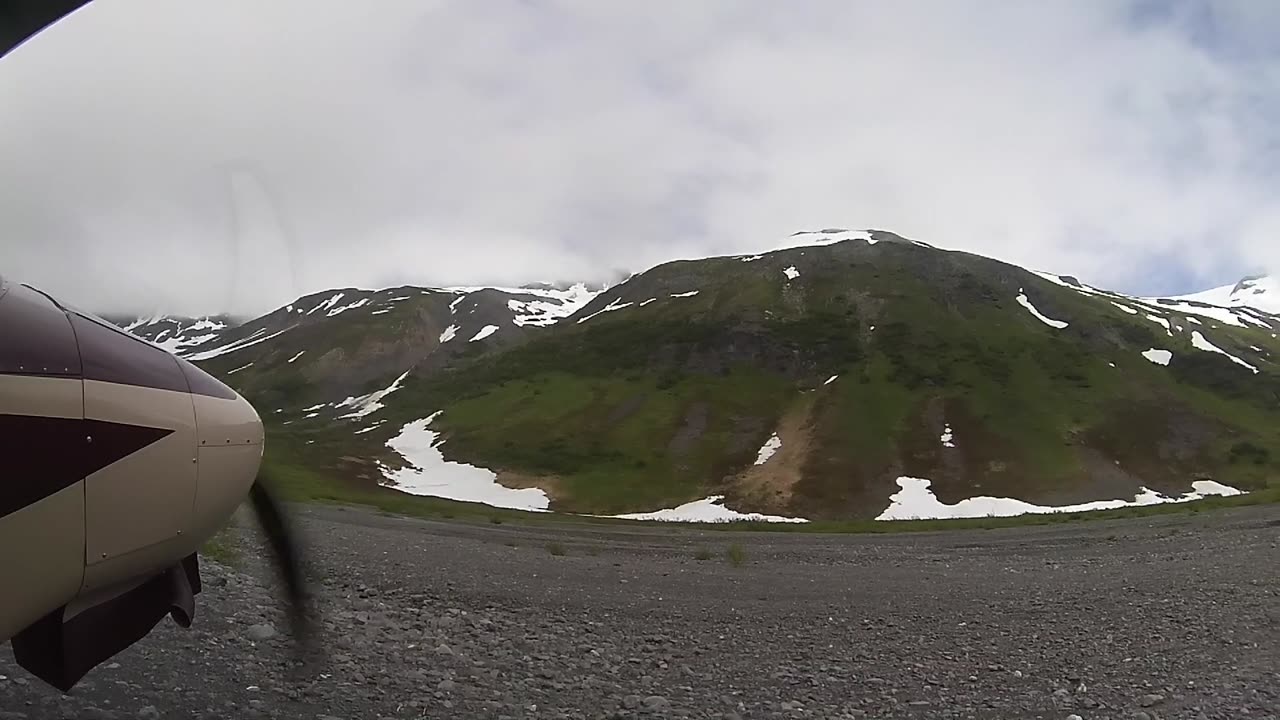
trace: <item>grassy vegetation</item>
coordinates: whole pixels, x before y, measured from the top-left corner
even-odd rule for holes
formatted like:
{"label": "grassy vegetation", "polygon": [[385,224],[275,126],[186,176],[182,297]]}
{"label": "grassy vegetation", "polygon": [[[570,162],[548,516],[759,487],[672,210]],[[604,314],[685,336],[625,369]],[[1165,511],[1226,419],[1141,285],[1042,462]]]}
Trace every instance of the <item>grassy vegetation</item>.
{"label": "grassy vegetation", "polygon": [[[323,418],[271,429],[268,458],[289,498],[370,505],[392,513],[491,523],[626,522],[559,514],[533,514],[404,495],[382,487],[341,462],[342,456],[396,461],[384,443],[402,425],[443,409],[437,423],[449,459],[555,480],[557,511],[606,514],[669,507],[719,491],[746,466],[801,392],[814,392],[810,449],[790,507],[817,522],[801,525],[715,525],[713,529],[763,529],[784,532],[875,532],[1073,522],[1083,518],[1145,515],[1280,500],[1280,377],[1272,364],[1256,375],[1217,355],[1193,349],[1185,332],[1171,338],[1156,324],[1006,265],[960,253],[855,243],[833,249],[818,261],[797,253],[746,263],[733,259],[669,264],[622,285],[627,293],[660,300],[537,333],[526,344],[431,374],[412,375],[378,417],[385,425],[362,436]],[[1003,519],[882,523],[864,519],[883,507],[898,475],[926,477],[944,503],[979,494],[1037,499],[1067,492],[1106,472],[1166,492],[1185,492],[1191,479],[1208,477],[1252,491],[1248,496],[1075,515],[1035,515]],[[1280,355],[1280,342],[1255,329],[1204,326],[1215,342],[1235,352],[1252,343]],[[298,369],[283,368],[270,377],[271,398],[302,397],[313,390]],[[1013,300],[1022,289],[1045,315],[1071,320],[1065,329],[1048,328]],[[1176,359],[1166,369],[1139,355],[1149,347],[1169,348]],[[938,437],[943,421],[953,428],[957,449],[943,450]],[[798,266],[804,281],[784,284],[781,267]],[[698,296],[670,299],[670,293],[699,289]],[[388,320],[376,339],[401,327]]]}
{"label": "grassy vegetation", "polygon": [[241,557],[236,540],[237,529],[234,520],[229,524],[220,530],[200,548],[199,554],[221,564],[234,567],[239,564]]}
{"label": "grassy vegetation", "polygon": [[734,567],[740,567],[746,562],[746,553],[742,545],[738,543],[734,543],[729,546],[725,553],[726,560]]}
{"label": "grassy vegetation", "polygon": [[[268,450],[263,474],[287,502],[360,506],[401,516],[482,524],[500,522],[528,526],[554,526],[564,524],[579,524],[599,526],[653,526],[652,522],[636,521],[561,513],[542,513],[494,508],[487,505],[405,494],[386,487],[363,487],[305,467],[282,461],[278,451]],[[1187,503],[1162,504],[1100,511],[988,518],[895,521],[853,520],[817,521],[803,524],[742,522],[701,524],[670,523],[663,527],[686,527],[719,532],[741,531],[803,533],[884,533],[1006,528],[1153,516],[1280,502],[1280,486],[1271,486],[1246,495],[1227,497],[1213,497]],[[234,545],[211,541],[209,553],[234,552]]]}

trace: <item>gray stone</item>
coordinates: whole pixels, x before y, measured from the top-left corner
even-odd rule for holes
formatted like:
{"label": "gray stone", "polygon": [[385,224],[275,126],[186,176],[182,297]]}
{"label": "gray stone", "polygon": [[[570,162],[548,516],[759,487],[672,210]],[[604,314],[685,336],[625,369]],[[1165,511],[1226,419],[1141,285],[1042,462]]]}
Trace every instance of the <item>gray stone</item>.
{"label": "gray stone", "polygon": [[252,640],[256,642],[262,642],[274,638],[277,634],[276,630],[271,626],[266,624],[256,624],[249,627],[246,631],[247,636]]}

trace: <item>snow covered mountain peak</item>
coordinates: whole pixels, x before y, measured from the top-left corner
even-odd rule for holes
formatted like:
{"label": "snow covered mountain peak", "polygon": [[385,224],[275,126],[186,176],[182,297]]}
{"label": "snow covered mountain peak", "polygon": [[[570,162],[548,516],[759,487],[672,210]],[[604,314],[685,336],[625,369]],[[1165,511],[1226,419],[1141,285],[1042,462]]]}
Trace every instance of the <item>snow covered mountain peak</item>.
{"label": "snow covered mountain peak", "polygon": [[1258,275],[1247,277],[1232,285],[1226,285],[1187,295],[1175,296],[1169,299],[1191,301],[1226,307],[1237,307],[1244,306],[1274,314],[1280,314],[1280,279],[1270,275]]}

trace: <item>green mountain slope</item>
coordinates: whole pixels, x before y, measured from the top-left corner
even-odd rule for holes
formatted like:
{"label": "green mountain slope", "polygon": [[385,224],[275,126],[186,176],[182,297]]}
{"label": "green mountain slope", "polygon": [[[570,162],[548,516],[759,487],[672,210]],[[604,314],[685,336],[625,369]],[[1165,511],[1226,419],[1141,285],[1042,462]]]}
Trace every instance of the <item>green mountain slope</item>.
{"label": "green mountain slope", "polygon": [[[447,459],[493,469],[504,485],[541,487],[560,511],[608,514],[668,507],[718,493],[732,508],[817,518],[872,518],[886,508],[901,476],[928,478],[939,500],[949,503],[984,494],[1054,505],[1133,496],[1143,487],[1171,494],[1185,493],[1194,479],[1213,479],[1240,489],[1263,490],[1280,481],[1280,317],[1220,310],[1173,307],[1112,294],[975,255],[940,250],[886,234],[753,256],[666,263],[605,291],[571,317],[546,327],[527,328],[505,346],[434,362],[421,353],[446,320],[445,309],[425,309],[389,332],[423,357],[405,357],[370,375],[364,389],[385,388],[407,369],[408,375],[367,414],[340,419],[353,405],[290,412],[272,436],[283,451],[322,473],[368,483],[406,461],[387,446],[405,425],[438,413],[431,426]],[[327,331],[304,341],[338,349],[382,335],[367,323],[350,330],[359,340]],[[265,374],[239,383],[267,399],[281,381]],[[765,463],[755,464],[761,449],[776,432],[781,446]]]}

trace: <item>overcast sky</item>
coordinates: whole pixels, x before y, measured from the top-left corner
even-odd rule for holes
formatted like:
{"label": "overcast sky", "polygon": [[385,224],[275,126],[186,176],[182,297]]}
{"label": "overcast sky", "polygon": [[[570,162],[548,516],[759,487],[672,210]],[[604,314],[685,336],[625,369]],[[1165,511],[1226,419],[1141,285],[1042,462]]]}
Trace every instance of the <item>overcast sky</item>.
{"label": "overcast sky", "polygon": [[605,277],[616,268],[639,270],[667,259],[768,249],[794,230],[834,226],[887,229],[943,247],[969,250],[1136,293],[1190,292],[1280,264],[1280,3],[1087,0],[831,0],[663,0],[656,2],[593,0],[341,0],[97,0],[0,62],[0,271],[97,310],[265,311],[307,292],[338,286],[496,283]]}

